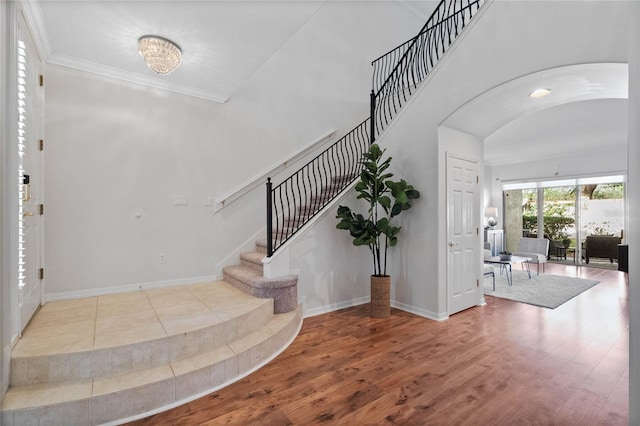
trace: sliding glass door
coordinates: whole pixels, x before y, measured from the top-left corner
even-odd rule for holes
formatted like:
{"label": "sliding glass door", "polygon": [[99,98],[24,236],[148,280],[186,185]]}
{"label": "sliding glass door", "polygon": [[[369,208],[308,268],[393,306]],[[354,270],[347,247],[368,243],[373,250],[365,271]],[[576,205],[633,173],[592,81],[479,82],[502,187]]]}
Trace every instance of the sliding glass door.
{"label": "sliding glass door", "polygon": [[505,224],[507,249],[515,252],[520,237],[536,237],[540,235],[550,240],[549,261],[580,264],[588,263],[594,266],[616,267],[617,245],[623,242],[625,217],[624,210],[624,185],[622,176],[615,177],[580,179],[573,180],[504,185]]}

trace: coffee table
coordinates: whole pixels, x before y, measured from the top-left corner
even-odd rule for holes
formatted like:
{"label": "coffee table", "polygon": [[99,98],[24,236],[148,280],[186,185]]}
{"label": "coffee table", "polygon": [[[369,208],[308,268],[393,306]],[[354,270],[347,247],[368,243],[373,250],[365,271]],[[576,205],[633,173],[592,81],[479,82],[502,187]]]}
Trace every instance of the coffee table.
{"label": "coffee table", "polygon": [[526,270],[528,274],[529,279],[531,279],[530,265],[529,262],[532,259],[528,257],[513,256],[508,260],[502,260],[498,255],[493,257],[489,257],[484,259],[484,263],[491,264],[499,264],[502,272],[503,267],[506,271],[508,285],[511,286],[512,284],[512,265],[523,264],[521,265],[526,265]]}

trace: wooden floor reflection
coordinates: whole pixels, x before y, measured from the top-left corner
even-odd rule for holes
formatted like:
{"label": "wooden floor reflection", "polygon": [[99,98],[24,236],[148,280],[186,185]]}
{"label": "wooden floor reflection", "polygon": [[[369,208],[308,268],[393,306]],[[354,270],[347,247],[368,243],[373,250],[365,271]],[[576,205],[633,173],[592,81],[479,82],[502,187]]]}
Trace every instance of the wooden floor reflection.
{"label": "wooden floor reflection", "polygon": [[393,309],[391,319],[371,319],[365,305],[305,319],[301,334],[288,349],[267,366],[225,389],[161,414],[133,423],[151,425],[240,424],[273,425],[349,424],[448,425],[474,424],[485,425],[541,424],[548,425],[626,425],[628,413],[628,337],[627,282],[624,273],[612,270],[548,264],[546,274],[569,275],[598,280],[599,284],[554,310],[488,297],[486,305],[461,312],[441,323]]}

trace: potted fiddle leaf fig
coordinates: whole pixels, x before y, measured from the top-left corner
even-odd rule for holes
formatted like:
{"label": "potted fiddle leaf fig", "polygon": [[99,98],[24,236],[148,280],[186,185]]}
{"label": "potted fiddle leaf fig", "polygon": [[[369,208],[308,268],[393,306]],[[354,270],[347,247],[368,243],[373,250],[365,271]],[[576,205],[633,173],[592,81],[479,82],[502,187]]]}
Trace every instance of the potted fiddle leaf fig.
{"label": "potted fiddle leaf fig", "polygon": [[410,208],[413,200],[419,198],[420,193],[404,180],[395,181],[391,179],[394,175],[389,171],[392,157],[388,157],[383,160],[384,151],[376,144],[372,144],[368,152],[364,153],[361,162],[363,169],[355,188],[358,194],[357,199],[363,199],[367,204],[367,210],[366,214],[354,213],[348,206],[339,206],[336,217],[341,220],[336,227],[348,231],[353,238],[353,245],[358,246],[367,246],[371,252],[373,263],[373,273],[371,277],[371,297],[372,317],[385,318],[390,316],[390,288],[391,278],[387,273],[387,258],[388,248],[396,246],[401,228],[392,224],[392,219]]}

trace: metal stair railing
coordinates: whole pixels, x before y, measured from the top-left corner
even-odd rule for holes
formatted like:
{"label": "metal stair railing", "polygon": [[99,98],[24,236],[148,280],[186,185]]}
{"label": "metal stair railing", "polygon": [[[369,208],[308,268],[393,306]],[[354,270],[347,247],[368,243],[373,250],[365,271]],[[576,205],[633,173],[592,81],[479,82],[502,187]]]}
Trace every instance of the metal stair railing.
{"label": "metal stair railing", "polygon": [[360,161],[364,153],[391,121],[473,17],[486,0],[441,0],[429,19],[416,36],[373,61],[373,79],[370,108],[370,117],[278,185],[273,186],[271,178],[267,178],[267,256],[269,257],[333,200],[359,176],[362,167]]}
{"label": "metal stair railing", "polygon": [[371,95],[371,127],[370,132],[374,140],[383,131],[414,92],[419,84],[423,81],[449,47],[461,33],[481,6],[485,0],[442,0],[421,30],[418,35],[376,59],[371,63],[374,69]]}
{"label": "metal stair railing", "polygon": [[273,186],[270,177],[267,181],[267,256],[269,257],[301,228],[335,198],[358,177],[360,170],[359,161],[368,148],[371,139],[368,131],[370,127],[368,118],[349,133],[329,147],[278,185]]}

